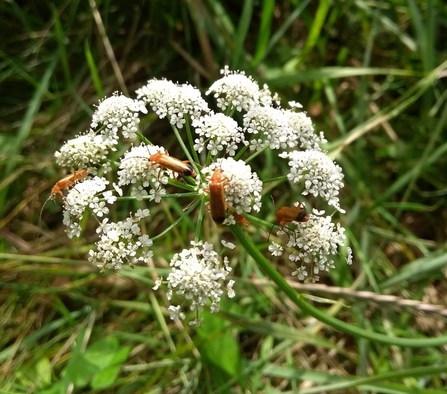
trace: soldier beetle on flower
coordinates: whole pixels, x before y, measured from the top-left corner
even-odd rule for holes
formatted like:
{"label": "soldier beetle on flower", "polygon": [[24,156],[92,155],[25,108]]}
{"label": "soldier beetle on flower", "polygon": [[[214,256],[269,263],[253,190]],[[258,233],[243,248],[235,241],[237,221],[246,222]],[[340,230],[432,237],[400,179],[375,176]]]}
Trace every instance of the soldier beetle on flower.
{"label": "soldier beetle on flower", "polygon": [[74,185],[76,181],[80,180],[86,177],[90,172],[90,170],[86,168],[83,168],[72,173],[64,177],[57,182],[53,187],[50,194],[49,199],[54,200],[58,194],[64,199],[64,193],[63,195],[62,190],[68,189]]}
{"label": "soldier beetle on flower", "polygon": [[216,224],[221,224],[225,221],[227,205],[224,187],[228,182],[228,178],[223,175],[223,169],[216,169],[210,179],[208,188],[210,199],[209,204],[212,218]]}
{"label": "soldier beetle on flower", "polygon": [[244,227],[248,226],[248,221],[243,215],[236,213],[232,207],[226,202],[225,185],[229,182],[228,178],[224,175],[222,169],[216,169],[210,179],[209,185],[207,189],[210,198],[209,205],[212,218],[215,223],[221,225],[225,221],[227,208],[230,211],[237,223]]}
{"label": "soldier beetle on flower", "polygon": [[297,207],[293,206],[294,207],[283,206],[279,208],[276,212],[276,221],[282,228],[286,224],[294,221],[299,222],[306,222],[310,219],[304,206],[301,202]]}
{"label": "soldier beetle on flower", "polygon": [[65,198],[65,197],[61,190],[67,190],[73,186],[74,186],[76,182],[84,178],[91,172],[90,169],[84,168],[67,175],[61,179],[54,185],[48,198],[44,203],[41,209],[39,218],[41,216],[44,208],[46,204],[49,200],[54,200],[59,194],[61,198]]}
{"label": "soldier beetle on flower", "polygon": [[151,155],[148,159],[149,161],[157,164],[164,168],[165,168],[175,173],[179,174],[183,176],[190,176],[194,178],[198,175],[188,161],[183,161],[171,156],[166,153],[157,152],[157,153]]}
{"label": "soldier beetle on flower", "polygon": [[310,219],[305,208],[304,204],[300,203],[295,207],[283,206],[277,209],[275,214],[276,218],[275,222],[272,226],[269,233],[269,239],[272,230],[275,224],[279,224],[281,231],[287,223],[294,222],[306,222]]}

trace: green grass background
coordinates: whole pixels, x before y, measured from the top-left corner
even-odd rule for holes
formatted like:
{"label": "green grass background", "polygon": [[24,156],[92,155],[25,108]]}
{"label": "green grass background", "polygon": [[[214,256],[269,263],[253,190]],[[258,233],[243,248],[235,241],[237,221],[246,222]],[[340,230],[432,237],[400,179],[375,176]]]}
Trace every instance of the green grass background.
{"label": "green grass background", "polygon": [[[447,7],[443,1],[329,1],[175,0],[127,1],[46,1],[18,2],[0,1],[0,333],[0,393],[277,393],[447,393],[446,319],[447,315],[446,254],[447,132]],[[257,253],[265,256],[266,232],[252,224],[245,233],[258,247],[257,251],[240,249],[231,258],[236,267],[236,299],[223,301],[219,315],[205,315],[205,324],[199,331],[170,322],[163,293],[151,291],[155,275],[166,275],[170,254],[188,245],[195,220],[185,220],[155,247],[154,267],[101,274],[86,262],[86,254],[95,241],[95,234],[87,230],[82,240],[68,240],[64,233],[60,205],[48,203],[39,222],[39,212],[54,183],[65,173],[54,164],[53,153],[68,139],[87,129],[97,100],[118,90],[130,95],[152,77],[190,83],[205,91],[225,64],[244,71],[279,93],[284,103],[292,99],[301,102],[318,130],[325,131],[330,155],[344,168],[345,184],[340,201],[348,213],[340,218],[355,256],[353,266],[337,260],[336,269],[315,285],[298,284],[290,275],[291,268],[280,261],[272,262],[282,277],[253,261]],[[296,201],[293,187],[286,182],[266,192],[261,218],[274,222],[274,208],[270,200],[271,193],[279,206]],[[165,138],[170,126],[150,117],[141,125],[154,141],[176,152],[176,140]],[[152,213],[150,229],[159,232],[171,222],[172,211],[181,212],[182,206],[170,206],[171,200]],[[286,171],[284,163],[267,156],[258,171]],[[215,232],[209,223],[215,242],[232,237],[227,231]]]}

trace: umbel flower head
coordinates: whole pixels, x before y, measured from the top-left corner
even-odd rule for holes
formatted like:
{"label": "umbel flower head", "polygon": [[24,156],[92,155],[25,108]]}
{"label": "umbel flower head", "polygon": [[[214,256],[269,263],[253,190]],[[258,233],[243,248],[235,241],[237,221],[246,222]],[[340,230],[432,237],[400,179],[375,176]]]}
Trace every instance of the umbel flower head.
{"label": "umbel flower head", "polygon": [[140,112],[146,115],[147,111],[143,101],[138,100],[134,100],[116,92],[112,96],[99,102],[97,109],[93,115],[91,124],[91,128],[95,129],[102,126],[101,130],[106,139],[116,140],[118,132],[120,131],[124,138],[134,138],[138,129],[138,125],[140,121],[139,116]]}
{"label": "umbel flower head", "polygon": [[96,217],[101,217],[109,213],[109,209],[105,203],[112,204],[116,201],[116,197],[114,196],[112,191],[104,191],[108,185],[109,181],[104,178],[97,176],[79,183],[72,189],[69,192],[64,200],[64,215],[63,222],[67,227],[66,231],[69,238],[79,237],[81,230],[80,222],[86,210],[89,209]]}
{"label": "umbel flower head", "polygon": [[110,171],[111,167],[109,161],[108,156],[111,151],[115,151],[118,141],[117,139],[105,138],[105,135],[100,133],[98,134],[92,130],[89,131],[74,138],[68,141],[62,146],[60,150],[55,153],[56,162],[59,166],[72,168],[87,167],[95,169],[95,167],[101,167],[106,172]]}
{"label": "umbel flower head", "polygon": [[206,102],[202,97],[200,90],[188,84],[179,85],[164,79],[160,80],[154,79],[149,81],[145,86],[136,91],[137,97],[150,106],[160,119],[167,117],[170,123],[180,129],[182,128],[186,121],[185,117],[189,116],[192,121],[199,118],[210,111]]}
{"label": "umbel flower head", "polygon": [[279,157],[291,159],[288,163],[290,167],[290,173],[286,176],[291,182],[298,183],[304,180],[304,188],[303,195],[311,194],[316,197],[321,196],[327,203],[343,213],[346,213],[340,206],[338,197],[339,191],[343,186],[342,180],[344,176],[341,167],[334,163],[327,155],[320,151],[309,150],[309,151],[295,151],[289,152],[283,152]]}
{"label": "umbel flower head", "polygon": [[[344,230],[339,223],[333,224],[331,216],[322,216],[326,212],[314,210],[309,216],[309,220],[305,222],[294,222],[295,228],[282,228],[277,232],[278,236],[286,235],[287,239],[287,247],[291,248],[295,251],[289,254],[288,259],[298,266],[292,274],[300,280],[306,280],[306,282],[314,282],[318,280],[318,274],[322,271],[328,271],[334,267],[334,258],[338,253],[339,248],[345,243],[345,239]],[[275,256],[281,256],[284,250],[282,246],[274,242],[269,247],[269,251]],[[352,256],[350,248],[348,247],[346,259],[349,265],[352,261]]]}
{"label": "umbel flower head", "polygon": [[[210,309],[211,313],[215,313],[219,311],[219,303],[225,291],[225,280],[227,275],[232,271],[226,256],[221,263],[218,255],[213,249],[213,245],[202,241],[197,242],[191,241],[192,247],[175,254],[171,260],[170,265],[172,269],[171,273],[167,276],[168,288],[167,298],[171,300],[174,293],[181,296],[190,302],[190,310],[199,312],[203,310],[208,301],[210,303]],[[171,318],[184,318],[184,314],[180,312],[180,306],[170,306]],[[227,289],[228,296],[233,297],[232,282]],[[189,324],[200,325],[201,321],[199,318]]]}
{"label": "umbel flower head", "polygon": [[97,230],[100,235],[100,240],[96,243],[97,251],[90,250],[89,255],[89,261],[98,266],[102,272],[106,268],[116,270],[121,269],[125,263],[133,267],[140,262],[145,262],[152,257],[153,252],[147,248],[152,246],[152,241],[149,236],[141,233],[141,229],[138,223],[150,215],[149,210],[138,210],[134,215],[130,214],[125,220],[114,223],[105,218],[101,223]]}
{"label": "umbel flower head", "polygon": [[280,102],[277,95],[272,96],[266,84],[261,90],[255,80],[251,76],[246,76],[244,72],[237,71],[235,72],[229,70],[227,65],[221,72],[223,76],[211,85],[205,95],[213,94],[217,101],[217,106],[223,111],[234,109],[239,112],[244,111],[249,111],[252,107],[260,105],[270,106],[274,102]]}
{"label": "umbel flower head", "polygon": [[220,153],[226,154],[230,156],[234,156],[240,145],[245,144],[244,135],[241,129],[236,121],[230,117],[219,113],[218,114],[212,113],[213,114],[206,115],[193,121],[192,125],[195,129],[195,133],[200,137],[195,140],[194,148],[198,153],[202,152],[205,148],[214,156]]}
{"label": "umbel flower head", "polygon": [[[279,237],[268,249],[275,258],[285,254],[297,266],[293,273],[299,280],[316,281],[321,271],[330,271],[345,240],[344,229],[333,221],[333,214],[346,212],[340,206],[339,193],[343,185],[343,171],[321,148],[326,141],[322,133],[316,133],[312,122],[299,103],[290,102],[288,108],[282,108],[278,96],[242,72],[232,71],[225,67],[220,78],[212,84],[206,93],[215,105],[216,112],[210,108],[198,89],[189,84],[181,84],[163,79],[153,79],[136,91],[137,99],[132,99],[117,93],[99,102],[88,131],[65,143],[55,155],[58,164],[73,169],[86,166],[93,178],[74,181],[64,188],[64,221],[69,237],[80,236],[87,218],[93,217],[97,236],[94,249],[89,251],[89,261],[101,268],[119,270],[126,264],[132,266],[146,262],[152,257],[152,243],[188,216],[188,224],[192,224],[191,234],[180,232],[184,237],[195,235],[191,247],[174,254],[171,261],[172,272],[167,277],[169,299],[183,298],[190,303],[190,310],[197,312],[209,306],[212,312],[218,312],[222,295],[234,296],[234,280],[226,281],[231,270],[227,258],[218,256],[208,238],[210,231],[204,231],[204,213],[198,213],[196,207],[203,209],[209,205],[213,219],[218,224],[244,226],[261,210],[263,189],[263,181],[280,188],[291,182],[300,193],[295,199],[329,212],[324,214],[315,210],[305,221],[294,215],[278,221],[280,226]],[[178,147],[168,148],[182,156],[170,156],[170,166],[166,146],[153,145],[152,129],[140,130],[140,117],[152,110],[160,119],[167,119],[173,136],[161,136],[171,143],[177,137]],[[259,175],[250,163],[262,163],[264,153],[286,159],[290,169],[289,174],[273,173],[266,166]],[[162,201],[170,214],[150,226],[149,208]],[[171,317],[185,319],[186,315],[180,304],[169,306]],[[141,140],[119,157],[118,153],[129,138]],[[265,217],[258,217],[256,222],[272,227]],[[197,316],[192,324],[199,326],[202,320]],[[164,223],[167,229],[153,235]],[[236,248],[248,243],[235,240]],[[172,173],[177,168],[186,168],[185,172]],[[281,190],[285,197],[292,194]],[[293,204],[285,201],[286,209]],[[348,248],[348,263],[352,256]]]}
{"label": "umbel flower head", "polygon": [[250,150],[260,151],[267,147],[277,150],[281,150],[293,148],[321,150],[319,145],[325,141],[322,135],[318,136],[316,135],[310,118],[302,112],[296,112],[293,110],[287,110],[260,105],[254,106],[243,117],[244,131],[251,136],[249,142]]}

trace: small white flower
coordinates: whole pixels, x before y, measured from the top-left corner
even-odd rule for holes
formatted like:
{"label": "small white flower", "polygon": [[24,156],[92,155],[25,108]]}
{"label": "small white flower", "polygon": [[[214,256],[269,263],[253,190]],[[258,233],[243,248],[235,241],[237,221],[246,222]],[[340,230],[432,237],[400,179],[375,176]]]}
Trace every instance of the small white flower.
{"label": "small white flower", "polygon": [[295,101],[289,101],[288,103],[291,108],[295,108],[299,109],[303,108],[302,104],[299,103]]}
{"label": "small white flower", "polygon": [[139,116],[140,112],[144,114],[148,112],[141,100],[134,100],[116,92],[112,96],[100,101],[95,112],[92,117],[91,128],[96,129],[99,125],[104,126],[104,129],[100,131],[114,141],[119,130],[123,134],[124,138],[134,138],[140,121]]}
{"label": "small white flower", "polygon": [[142,246],[149,247],[153,245],[153,242],[147,234],[145,234],[139,237],[138,238],[137,244]]}
{"label": "small white flower", "polygon": [[185,314],[181,311],[180,306],[174,306],[170,305],[168,309],[170,313],[170,319],[173,320],[179,319],[184,320],[185,318]]}
{"label": "small white flower", "polygon": [[221,240],[222,245],[227,248],[230,249],[235,249],[236,247],[236,245],[230,242],[224,241],[226,240]]}
{"label": "small white flower", "polygon": [[141,186],[137,186],[139,187],[133,187],[131,192],[131,196],[136,198],[137,201],[142,201],[144,197],[148,195],[147,191]]}
{"label": "small white flower", "polygon": [[204,318],[197,318],[193,320],[188,323],[191,326],[196,326],[194,327],[198,328],[202,325],[204,320],[202,319]]}
{"label": "small white flower", "polygon": [[150,212],[149,209],[140,209],[135,213],[135,217],[139,219],[143,219],[150,216]]}
{"label": "small white flower", "polygon": [[110,190],[103,193],[103,197],[107,203],[112,205],[117,199],[117,197],[112,194],[114,193]]}
{"label": "small white flower", "polygon": [[235,296],[235,292],[233,288],[235,282],[234,280],[230,280],[227,285],[227,296],[230,298],[234,298]]}
{"label": "small white flower", "polygon": [[320,196],[326,200],[328,204],[332,206],[342,213],[346,213],[340,206],[338,197],[339,191],[343,186],[343,175],[341,167],[334,163],[327,155],[320,151],[293,151],[289,153],[283,152],[279,157],[291,159],[288,163],[290,167],[290,172],[287,176],[289,180],[295,183],[304,182],[304,188],[303,195],[311,194],[316,197]]}
{"label": "small white flower", "polygon": [[292,271],[292,276],[297,276],[297,279],[301,281],[305,281],[303,280],[308,276],[308,272],[307,271],[306,266],[300,266],[302,267],[298,267],[293,273]]}
{"label": "small white flower", "polygon": [[109,220],[108,218],[104,218],[97,228],[96,231],[97,234],[104,232],[108,225],[107,224]]}
{"label": "small white flower", "polygon": [[284,250],[282,246],[277,243],[273,242],[271,243],[273,244],[269,245],[268,249],[273,256],[280,256],[282,255]]}
{"label": "small white flower", "polygon": [[219,311],[219,303],[223,292],[224,282],[231,269],[227,258],[225,257],[222,262],[219,260],[218,255],[213,249],[212,245],[205,242],[191,242],[192,247],[174,255],[170,263],[172,270],[167,279],[169,291],[174,292],[178,295],[182,296],[191,302],[190,310],[201,312],[208,301],[211,301],[210,309],[212,313]]}
{"label": "small white flower", "polygon": [[159,289],[163,282],[163,278],[161,277],[160,277],[155,280],[155,284],[153,288],[151,288],[155,291]]}
{"label": "small white flower", "polygon": [[353,260],[353,256],[352,249],[349,247],[347,247],[346,250],[346,256],[347,264],[350,265],[351,265]]}

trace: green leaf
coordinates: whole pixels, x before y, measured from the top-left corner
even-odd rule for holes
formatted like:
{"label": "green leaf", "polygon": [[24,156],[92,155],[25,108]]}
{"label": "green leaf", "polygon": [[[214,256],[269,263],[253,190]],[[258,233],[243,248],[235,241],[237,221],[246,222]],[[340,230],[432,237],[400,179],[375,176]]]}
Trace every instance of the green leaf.
{"label": "green leaf", "polygon": [[39,381],[39,386],[42,387],[46,387],[51,383],[52,377],[52,369],[51,364],[49,359],[45,357],[46,358],[42,358],[37,362],[36,367],[37,374]]}
{"label": "green leaf", "polygon": [[89,381],[99,370],[98,366],[95,365],[88,360],[85,355],[79,352],[74,353],[67,366],[66,371],[67,375],[76,387],[83,387],[87,385]]}
{"label": "green leaf", "polygon": [[235,376],[241,368],[241,357],[237,342],[229,328],[228,322],[216,315],[203,313],[203,317],[206,323],[201,328],[198,333],[199,333],[203,340],[203,344],[201,346],[201,353],[215,366],[223,373],[221,377],[226,380],[228,376]]}
{"label": "green leaf", "polygon": [[120,365],[125,362],[131,349],[130,347],[126,347],[120,348],[119,342],[117,338],[113,337],[107,337],[94,343],[86,349],[85,355],[86,359],[94,365],[102,369],[112,366]]}
{"label": "green leaf", "polygon": [[119,364],[115,366],[111,366],[104,369],[97,373],[93,379],[91,383],[91,389],[101,389],[109,387],[115,382],[121,367]]}

